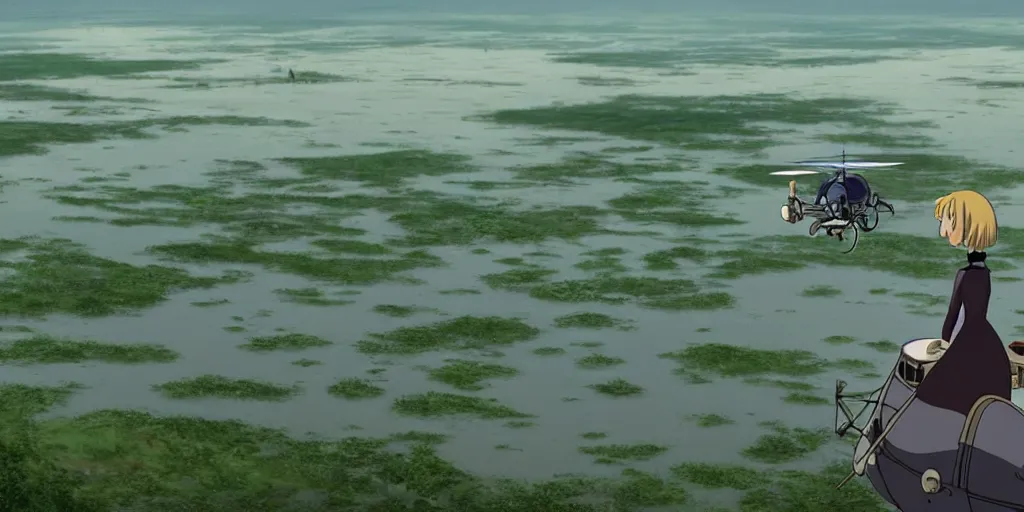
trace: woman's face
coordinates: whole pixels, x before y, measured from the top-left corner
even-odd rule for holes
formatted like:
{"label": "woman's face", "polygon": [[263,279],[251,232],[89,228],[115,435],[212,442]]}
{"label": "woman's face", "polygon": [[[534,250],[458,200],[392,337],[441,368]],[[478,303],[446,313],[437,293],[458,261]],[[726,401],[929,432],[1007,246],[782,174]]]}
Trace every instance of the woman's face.
{"label": "woman's face", "polygon": [[947,239],[951,245],[955,247],[960,246],[963,242],[962,233],[953,228],[953,221],[947,216],[943,216],[940,220],[939,232],[940,236]]}

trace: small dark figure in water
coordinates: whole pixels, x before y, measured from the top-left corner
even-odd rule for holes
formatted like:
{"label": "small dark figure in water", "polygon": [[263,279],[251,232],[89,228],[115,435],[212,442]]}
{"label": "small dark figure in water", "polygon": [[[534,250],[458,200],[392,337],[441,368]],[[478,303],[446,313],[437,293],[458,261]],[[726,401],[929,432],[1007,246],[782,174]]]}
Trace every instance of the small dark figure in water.
{"label": "small dark figure in water", "polygon": [[294,73],[292,69],[289,69],[288,74],[290,81],[294,82],[296,78]]}
{"label": "small dark figure in water", "polygon": [[1011,368],[1006,348],[987,318],[991,289],[990,271],[985,264],[985,249],[995,244],[998,236],[998,226],[992,205],[982,194],[963,189],[936,200],[935,216],[939,223],[939,234],[955,247],[966,247],[968,251],[968,265],[957,272],[941,337],[950,342],[949,347],[917,389],[917,398],[931,405],[967,415],[977,400],[988,394],[1011,400]]}

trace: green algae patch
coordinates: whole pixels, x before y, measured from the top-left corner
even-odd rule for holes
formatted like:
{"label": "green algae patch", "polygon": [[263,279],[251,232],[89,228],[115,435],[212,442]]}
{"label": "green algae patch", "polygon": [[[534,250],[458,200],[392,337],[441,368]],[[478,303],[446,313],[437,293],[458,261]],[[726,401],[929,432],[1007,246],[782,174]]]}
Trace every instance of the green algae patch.
{"label": "green algae patch", "polygon": [[367,285],[397,278],[397,274],[419,268],[439,266],[438,261],[425,258],[379,259],[363,258],[318,258],[305,253],[289,252],[267,252],[254,249],[248,244],[236,242],[215,242],[211,243],[174,243],[148,247],[147,251],[174,261],[202,263],[234,263],[257,264],[269,269],[318,280],[350,285]]}
{"label": "green algae patch", "polygon": [[[984,193],[990,191],[1002,191],[1015,186],[1020,175],[1018,170],[969,159],[961,156],[930,153],[886,153],[858,155],[866,160],[877,161],[904,162],[897,170],[869,174],[872,189],[884,198],[911,201],[932,201],[954,190],[969,189]],[[759,186],[777,187],[779,191],[780,205],[785,199],[787,180],[770,174],[786,167],[767,165],[751,165],[716,169],[716,173]]]}
{"label": "green algae patch", "polygon": [[829,344],[836,345],[844,345],[856,342],[857,341],[855,337],[844,335],[832,335],[823,339],[824,342]]}
{"label": "green algae patch", "polygon": [[605,463],[620,463],[624,461],[642,461],[651,459],[660,455],[666,452],[668,448],[664,446],[647,443],[639,444],[615,444],[579,447],[579,452],[596,457],[598,462]]}
{"label": "green algae patch", "polygon": [[[65,102],[119,101],[115,99],[91,95],[83,91],[78,91],[28,84],[0,84],[0,101],[40,101]],[[4,57],[0,56],[0,62]]]}
{"label": "green algae patch", "polygon": [[636,86],[637,82],[628,78],[614,77],[590,76],[582,76],[575,78],[580,85],[589,86],[622,87]]}
{"label": "green algae patch", "polygon": [[747,490],[769,484],[772,479],[754,468],[729,464],[714,464],[695,462],[693,463],[685,463],[674,466],[670,469],[673,475],[685,481],[710,489],[724,489]]}
{"label": "green algae patch", "polygon": [[293,333],[279,335],[254,337],[250,338],[248,342],[238,347],[255,352],[286,351],[304,350],[306,349],[324,347],[331,345],[333,343],[317,336],[305,334]]}
{"label": "green algae patch", "polygon": [[810,376],[819,374],[831,367],[831,363],[809,351],[799,350],[768,350],[756,349],[743,346],[717,343],[690,345],[681,351],[660,354],[659,358],[672,359],[681,365],[680,371],[702,374],[712,373],[726,377],[753,377],[767,375],[778,375],[796,377]]}
{"label": "green algae patch", "polygon": [[514,168],[516,179],[529,182],[544,183],[573,184],[574,180],[613,179],[620,180],[660,173],[674,172],[680,170],[679,164],[669,163],[660,163],[618,162],[601,155],[584,153],[572,156],[553,163],[545,164],[536,164]]}
{"label": "green algae patch", "polygon": [[214,375],[203,375],[197,377],[182,379],[153,386],[153,388],[169,398],[175,399],[218,398],[265,401],[280,401],[290,398],[299,392],[299,388],[283,386],[267,382],[248,379],[235,379]]}
{"label": "green algae patch", "polygon": [[513,429],[517,429],[530,428],[537,425],[536,423],[531,421],[507,421],[503,426],[507,428]]}
{"label": "green algae patch", "polygon": [[[963,266],[963,255],[937,236],[929,237],[875,231],[861,238],[858,250],[844,255],[834,241],[822,237],[812,238],[805,235],[770,236],[744,241],[743,249],[719,251],[715,256],[728,260],[716,266],[714,271],[708,277],[726,279],[733,279],[745,276],[798,270],[806,267],[808,262],[830,268],[857,268],[883,272],[918,279],[952,279],[957,269]],[[1015,233],[1007,231],[1006,241],[1000,239],[999,256],[1014,258],[1022,246],[1012,238]],[[799,261],[789,258],[779,258],[774,254],[800,254]]]}
{"label": "green algae patch", "polygon": [[819,429],[791,428],[775,423],[764,424],[774,432],[760,436],[754,444],[742,450],[741,455],[758,462],[772,464],[780,464],[795,461],[803,458],[820,448],[830,439],[831,435],[828,429]]}
{"label": "green algae patch", "polygon": [[547,209],[518,210],[503,206],[483,206],[467,203],[463,200],[439,199],[423,206],[395,214],[389,219],[410,233],[402,242],[412,246],[469,245],[484,241],[504,243],[540,243],[550,239],[577,240],[582,236],[607,233],[598,220],[607,213],[597,208],[582,206],[564,206]]}
{"label": "green algae patch", "polygon": [[883,353],[891,353],[900,351],[901,346],[889,340],[878,340],[876,341],[864,342],[863,345]]}
{"label": "green algae patch", "polygon": [[37,335],[32,337],[13,341],[0,345],[0,361],[27,364],[43,364],[76,363],[91,361],[126,364],[153,363],[168,363],[178,359],[179,353],[162,346],[145,344],[111,344],[88,340],[83,341],[57,338],[45,335]]}
{"label": "green algae patch", "polygon": [[884,503],[873,489],[857,482],[852,482],[841,489],[835,489],[836,483],[842,480],[849,471],[849,463],[836,463],[828,466],[819,472],[791,471],[773,472],[771,482],[767,485],[756,488],[742,496],[739,504],[740,510],[772,512],[826,510],[841,510],[861,512],[886,512],[892,508]]}
{"label": "green algae patch", "polygon": [[689,149],[754,151],[764,149],[776,143],[778,134],[784,131],[777,125],[810,126],[825,123],[855,127],[901,126],[885,119],[896,111],[892,106],[864,99],[844,98],[799,99],[777,94],[757,94],[742,96],[645,96],[633,95],[619,96],[603,102],[571,105],[557,105],[517,110],[502,110],[486,115],[482,119],[502,124],[535,126],[544,128],[591,132],[682,147]]}
{"label": "green algae patch", "polygon": [[634,396],[644,393],[644,388],[638,385],[633,384],[621,378],[617,378],[606,382],[587,386],[599,393],[610,396],[619,397]]}
{"label": "green algae patch", "polygon": [[712,188],[707,182],[693,180],[684,182],[644,180],[637,178],[630,178],[620,180],[641,183],[646,186],[608,201],[614,213],[628,221],[647,224],[660,223],[691,227],[707,227],[742,224],[744,221],[718,211],[712,206],[715,201],[732,197],[731,189],[723,187]]}
{"label": "green algae patch", "polygon": [[83,54],[61,53],[8,53],[0,55],[0,81],[55,79],[66,79],[90,76],[119,77],[144,73],[190,70],[199,69],[202,65],[219,61],[199,60],[105,59]]}
{"label": "green algae patch", "polygon": [[815,285],[802,290],[801,295],[807,297],[834,297],[842,294],[841,290],[835,287],[827,285]]}
{"label": "green algae patch", "polygon": [[226,125],[231,126],[279,126],[306,127],[304,123],[296,121],[234,116],[179,116],[175,117],[99,123],[68,123],[0,120],[0,156],[42,154],[46,152],[46,145],[57,144],[89,143],[103,140],[120,139],[142,140],[156,137],[149,131],[157,128],[173,131],[181,131],[194,126]]}
{"label": "green algae patch", "polygon": [[303,367],[308,367],[320,365],[323,363],[321,361],[303,358],[291,362],[291,364],[296,366]]}
{"label": "green algae patch", "polygon": [[644,307],[671,310],[709,310],[731,307],[735,301],[732,296],[723,292],[701,293],[699,287],[693,281],[681,279],[666,280],[650,277],[600,275],[589,279],[557,281],[553,282],[547,278],[554,272],[537,269],[514,269],[501,273],[482,276],[485,283],[494,288],[528,293],[534,298],[556,302],[622,304],[633,301]]}
{"label": "green algae patch", "polygon": [[312,245],[333,253],[343,253],[369,256],[378,255],[388,255],[393,253],[392,249],[384,245],[356,240],[332,239],[319,239],[311,242]]}
{"label": "green algae patch", "polygon": [[807,392],[816,389],[815,385],[800,381],[773,379],[762,377],[753,377],[744,379],[744,382],[748,384],[766,387],[771,387],[791,391]]}
{"label": "green algae patch", "polygon": [[440,290],[438,293],[441,295],[479,295],[483,293],[478,290],[472,289],[459,288],[461,289],[452,289]]}
{"label": "green algae patch", "polygon": [[406,395],[394,401],[393,410],[402,415],[432,418],[455,415],[469,415],[484,419],[496,419],[529,418],[534,416],[514,410],[509,407],[499,404],[496,399],[489,399],[473,396],[436,392],[428,392],[423,394]]}
{"label": "green algae patch", "polygon": [[467,360],[449,359],[444,366],[430,370],[428,374],[430,379],[447,384],[461,390],[470,391],[477,391],[487,387],[480,383],[488,379],[511,378],[517,376],[520,372],[514,368],[502,365]]}
{"label": "green algae patch", "polygon": [[421,312],[428,311],[430,309],[417,306],[405,306],[390,304],[380,304],[375,306],[371,309],[376,313],[397,318],[402,318],[409,317]]}
{"label": "green algae patch", "polygon": [[32,419],[35,415],[42,413],[57,405],[63,405],[70,396],[83,386],[75,383],[68,383],[58,386],[31,386],[23,384],[0,383],[0,399],[4,405],[4,409],[0,409],[0,428],[6,429],[9,424],[19,424],[23,421]]}
{"label": "green algae patch", "polygon": [[347,155],[330,157],[282,158],[281,162],[298,168],[303,175],[319,179],[352,181],[371,186],[389,188],[399,186],[407,179],[422,176],[440,176],[449,174],[473,172],[477,169],[469,164],[469,157],[455,154],[444,154],[421,150],[404,150],[361,155]]}
{"label": "green algae patch", "polygon": [[716,414],[700,414],[691,416],[691,417],[699,427],[706,428],[715,427],[733,424],[736,422],[728,417]]}
{"label": "green algae patch", "polygon": [[340,306],[354,303],[354,301],[346,299],[332,299],[327,297],[324,292],[316,288],[303,288],[299,289],[277,289],[273,292],[284,302],[307,305],[318,306]]}
{"label": "green algae patch", "polygon": [[589,312],[581,312],[557,317],[554,322],[556,327],[561,328],[580,328],[593,329],[616,328],[627,330],[632,328],[631,322],[627,320],[615,318],[605,314]]}
{"label": "green algae patch", "polygon": [[831,405],[832,401],[819,396],[802,392],[792,392],[783,397],[783,401],[790,404],[801,405]]}
{"label": "green algae patch", "polygon": [[336,383],[328,387],[328,393],[334,396],[349,399],[362,399],[379,397],[385,393],[384,389],[375,385],[370,380],[355,378],[345,378],[340,380]]}
{"label": "green algae patch", "polygon": [[[178,416],[160,417],[137,411],[104,410],[70,418],[60,418],[39,423],[32,434],[38,438],[25,469],[43,468],[52,479],[32,480],[37,473],[19,471],[22,466],[4,475],[15,477],[14,488],[21,489],[27,474],[41,492],[67,488],[69,493],[101,502],[95,509],[69,505],[61,510],[85,512],[128,508],[146,510],[155,505],[166,510],[306,510],[306,503],[298,504],[296,493],[315,488],[313,509],[324,506],[348,510],[405,510],[411,506],[422,512],[461,510],[504,512],[521,509],[584,512],[602,512],[682,503],[684,495],[674,483],[661,481],[651,475],[628,471],[619,479],[563,477],[530,484],[519,480],[496,481],[478,478],[459,469],[437,455],[434,446],[445,439],[441,435],[421,432],[401,433],[380,438],[352,437],[336,440],[297,440],[283,431],[257,427],[234,421],[217,421]],[[29,506],[14,505],[17,510],[53,510],[42,492],[32,494]],[[32,400],[33,407],[43,408],[42,402]],[[395,443],[407,444],[396,451]]]}
{"label": "green algae patch", "polygon": [[588,369],[596,369],[607,368],[625,363],[624,359],[616,357],[611,357],[600,354],[592,354],[576,360],[576,365],[581,368]]}
{"label": "green algae patch", "polygon": [[400,328],[385,333],[369,334],[371,339],[360,341],[357,346],[360,352],[371,354],[416,354],[431,351],[448,350],[480,349],[498,346],[506,346],[536,338],[540,330],[517,319],[494,316],[481,317],[463,316],[458,318],[426,325]]}
{"label": "green algae patch", "polygon": [[66,240],[47,240],[24,238],[13,240],[0,240],[0,255],[11,257],[18,255],[18,259],[0,261],[0,266],[11,273],[0,282],[0,314],[38,317],[54,313],[64,313],[84,317],[96,317],[135,312],[162,303],[172,291],[210,288],[218,284],[236,282],[239,276],[227,273],[222,277],[193,277],[182,269],[154,265],[136,266],[91,255],[81,246]]}
{"label": "green algae patch", "polygon": [[533,354],[541,356],[551,356],[562,355],[566,353],[566,349],[559,347],[539,347],[531,351]]}
{"label": "green algae patch", "polygon": [[696,263],[704,263],[708,258],[708,253],[702,249],[689,246],[679,246],[668,249],[656,251],[644,255],[643,260],[647,270],[657,271],[674,270],[679,267],[677,260],[684,260]]}

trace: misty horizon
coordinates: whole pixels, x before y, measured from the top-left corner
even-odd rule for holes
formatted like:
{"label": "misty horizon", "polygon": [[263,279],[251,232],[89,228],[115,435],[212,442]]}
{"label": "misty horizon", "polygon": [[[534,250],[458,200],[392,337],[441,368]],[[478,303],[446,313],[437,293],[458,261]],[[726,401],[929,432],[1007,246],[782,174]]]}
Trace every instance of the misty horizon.
{"label": "misty horizon", "polygon": [[537,0],[523,0],[515,2],[476,2],[469,0],[443,0],[426,3],[407,0],[391,0],[387,2],[360,0],[346,2],[341,6],[320,0],[296,0],[288,2],[284,9],[281,2],[269,0],[225,0],[214,4],[201,0],[183,0],[155,8],[140,8],[133,2],[126,0],[98,0],[86,1],[60,0],[9,0],[3,10],[5,21],[30,18],[73,18],[84,19],[119,14],[148,19],[210,17],[271,17],[279,19],[340,19],[356,16],[389,15],[407,14],[412,15],[538,15],[563,14],[600,16],[604,15],[655,14],[741,15],[747,14],[800,15],[825,16],[835,15],[882,16],[903,16],[1024,17],[1024,3],[1006,0],[980,0],[970,3],[953,0],[874,0],[834,1],[828,4],[807,0],[691,0],[682,7],[668,0],[637,0],[624,7],[622,1],[600,0],[586,2],[579,0],[548,2]]}

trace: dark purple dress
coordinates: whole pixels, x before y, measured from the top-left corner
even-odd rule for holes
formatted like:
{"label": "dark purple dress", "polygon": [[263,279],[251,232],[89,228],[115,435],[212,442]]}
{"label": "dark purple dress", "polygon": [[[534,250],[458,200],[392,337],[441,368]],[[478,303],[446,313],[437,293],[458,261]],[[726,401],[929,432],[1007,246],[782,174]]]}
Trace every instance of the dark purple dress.
{"label": "dark purple dress", "polygon": [[985,395],[995,395],[1009,400],[1011,395],[1011,369],[1006,349],[998,335],[986,318],[991,292],[990,270],[985,266],[985,252],[975,252],[968,255],[968,266],[958,271],[942,331],[942,339],[949,341],[950,346],[918,387],[917,398],[933,406],[968,414],[977,399]]}

